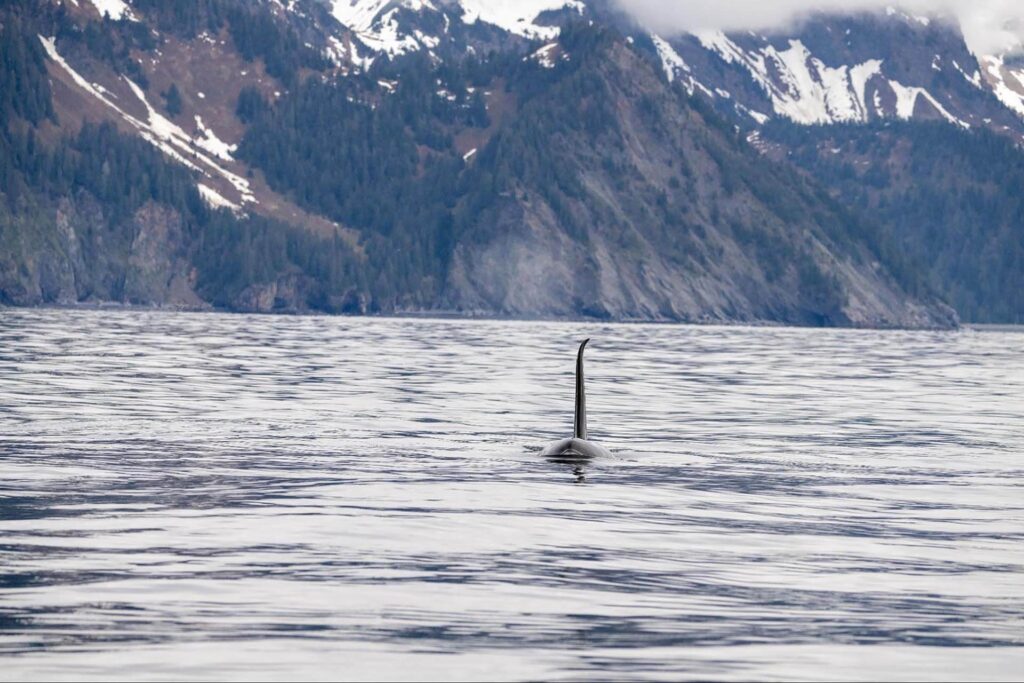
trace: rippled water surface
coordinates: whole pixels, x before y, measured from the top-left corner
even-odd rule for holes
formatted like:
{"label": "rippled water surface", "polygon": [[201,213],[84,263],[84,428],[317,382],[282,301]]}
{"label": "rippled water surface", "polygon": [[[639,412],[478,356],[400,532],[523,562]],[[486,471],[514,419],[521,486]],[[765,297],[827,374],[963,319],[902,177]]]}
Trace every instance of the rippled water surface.
{"label": "rippled water surface", "polygon": [[[275,317],[135,312],[0,310],[0,678],[485,679],[1024,678],[1024,335],[1019,331],[899,332]],[[591,436],[612,448],[614,457],[577,466],[544,461],[535,452],[571,430],[575,344],[592,335],[587,364]]]}

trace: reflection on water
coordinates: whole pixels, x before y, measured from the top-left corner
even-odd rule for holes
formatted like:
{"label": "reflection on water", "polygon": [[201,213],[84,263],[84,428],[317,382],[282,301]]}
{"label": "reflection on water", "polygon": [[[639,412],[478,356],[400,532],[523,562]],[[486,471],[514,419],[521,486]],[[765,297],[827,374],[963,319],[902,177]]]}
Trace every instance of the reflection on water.
{"label": "reflection on water", "polygon": [[[1020,678],[1024,663],[1024,336],[1014,330],[944,333],[271,317],[158,313],[0,310],[0,678],[349,678],[479,679]],[[614,458],[583,463],[545,461],[536,451],[571,431],[575,344],[585,335],[595,338],[587,354],[591,437],[614,450]]]}

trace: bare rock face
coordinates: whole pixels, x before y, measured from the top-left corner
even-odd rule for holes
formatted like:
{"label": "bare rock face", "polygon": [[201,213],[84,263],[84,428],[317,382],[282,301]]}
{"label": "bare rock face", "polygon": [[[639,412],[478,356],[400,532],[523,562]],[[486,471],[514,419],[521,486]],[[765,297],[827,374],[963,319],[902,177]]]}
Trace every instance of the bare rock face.
{"label": "bare rock face", "polygon": [[296,273],[288,273],[269,282],[249,285],[237,296],[233,303],[234,308],[241,311],[260,313],[296,313],[309,311],[310,307],[307,302],[310,283],[308,279]]}
{"label": "bare rock face", "polygon": [[[51,298],[61,304],[70,304],[78,301],[77,282],[79,277],[85,269],[82,256],[82,252],[75,226],[76,220],[81,220],[77,215],[76,209],[70,201],[65,200],[60,203],[56,216],[56,225],[59,251],[63,257],[46,262],[51,266],[43,271],[49,270],[54,286],[50,287],[40,286],[40,295],[44,298]],[[89,206],[84,209],[90,213],[97,212],[99,207]]]}
{"label": "bare rock face", "polygon": [[51,212],[23,215],[15,225],[4,226],[5,237],[19,249],[5,249],[0,256],[0,302],[16,305],[63,305],[119,303],[192,310],[210,308],[194,291],[195,274],[188,257],[189,244],[179,215],[169,208],[150,202],[139,208],[127,223],[111,224],[98,203],[86,192],[61,198]]}
{"label": "bare rock face", "polygon": [[93,294],[94,274],[85,260],[90,249],[82,243],[82,236],[90,234],[89,226],[103,223],[102,210],[90,196],[84,194],[74,199],[62,198],[51,213],[44,210],[23,213],[2,229],[7,247],[0,256],[0,301],[16,305],[35,305],[51,303],[65,305],[77,303]]}
{"label": "bare rock face", "polygon": [[[282,181],[271,190],[263,186],[277,174],[304,182],[315,175],[323,158],[301,151],[313,161],[308,167],[265,150],[246,156],[242,122],[234,113],[238,83],[206,98],[211,78],[238,73],[246,62],[231,46],[173,38],[150,64],[154,92],[180,80],[186,93],[198,93],[178,123],[197,117],[241,144],[237,164],[252,163],[255,192],[270,193],[252,205],[297,222],[285,226],[248,217],[192,212],[192,203],[175,203],[185,215],[147,198],[171,194],[113,191],[79,181],[68,197],[66,183],[38,193],[37,203],[0,216],[0,304],[118,304],[185,309],[217,308],[264,313],[416,313],[438,311],[533,318],[775,323],[885,327],[955,327],[957,316],[922,287],[882,243],[819,185],[791,164],[761,156],[724,108],[748,122],[773,106],[747,68],[763,52],[784,50],[780,37],[733,36],[749,59],[723,70],[732,61],[692,36],[674,40],[691,68],[667,63],[660,43],[575,21],[577,12],[567,8],[564,28],[543,63],[515,59],[526,68],[492,76],[479,101],[488,121],[432,112],[411,126],[452,144],[425,145],[416,133],[417,170],[399,178],[406,164],[386,164],[388,179],[408,183],[393,193],[372,191],[373,207],[428,196],[443,200],[426,213],[355,210],[327,187],[311,193]],[[67,122],[103,115],[122,123],[119,107],[143,117],[139,98],[124,96],[117,110],[105,106],[50,59],[56,107]],[[449,56],[440,45],[434,59],[461,58],[468,44],[480,53],[528,48],[527,42],[476,22],[471,29],[455,21]],[[879,55],[860,53],[825,24],[800,36],[809,49],[857,65]],[[911,72],[887,57],[881,72],[913,84],[936,72],[929,49]],[[329,19],[322,6],[298,14],[277,12],[317,46],[317,21]],[[281,97],[279,113],[294,122],[266,128],[270,140],[319,118],[326,107],[291,117],[289,97]],[[392,132],[386,108],[369,107],[367,133],[373,155],[386,158],[371,130]],[[123,76],[82,54],[82,73],[103,72],[113,98]],[[302,213],[275,208],[278,194],[305,198]],[[335,212],[344,229],[320,215],[309,235],[306,210]],[[961,74],[952,79],[964,94],[979,89]],[[695,88],[697,76],[728,89]],[[970,60],[957,39],[947,52]],[[895,105],[890,87],[881,102],[887,112]],[[195,68],[204,59],[217,61],[206,74]],[[338,151],[329,159],[363,158]],[[780,89],[786,80],[782,71],[772,77]],[[154,15],[138,10],[141,27]],[[602,11],[594,17],[609,22],[614,13]],[[435,14],[433,30],[449,23]],[[447,84],[473,93],[467,82]],[[371,81],[368,100],[380,95]],[[71,116],[83,101],[93,106]],[[266,71],[253,66],[261,85]]]}
{"label": "bare rock face", "polygon": [[187,244],[180,215],[169,208],[150,202],[137,209],[133,219],[135,237],[131,245],[125,272],[123,299],[126,303],[192,309],[206,307],[194,290],[194,275],[188,260]]}
{"label": "bare rock face", "polygon": [[[868,243],[859,240],[847,217],[796,175],[736,145],[731,132],[714,125],[700,110],[665,92],[656,72],[619,44],[610,48],[599,66],[588,74],[588,87],[599,89],[611,104],[598,127],[564,125],[534,153],[580,181],[568,191],[525,183],[499,198],[482,226],[454,250],[445,296],[447,308],[476,314],[629,320],[772,322],[807,325],[955,328],[957,315],[939,301],[912,297],[872,255]],[[555,86],[550,97],[521,112],[522,121],[542,119],[570,122],[581,116],[570,93],[580,86],[569,81],[564,94]],[[610,163],[605,150],[615,150]]]}
{"label": "bare rock face", "polygon": [[57,304],[116,302],[121,300],[124,278],[124,264],[129,245],[124,231],[112,226],[102,207],[90,193],[80,192],[72,196],[61,198],[58,202],[55,217],[55,225],[58,244],[56,249],[42,251],[41,257],[56,267],[70,270],[74,277],[69,288],[58,298],[44,291],[43,302]]}
{"label": "bare rock face", "polygon": [[245,312],[267,313],[273,311],[277,293],[277,285],[275,281],[274,283],[254,285],[245,288],[238,296],[233,303],[238,310]]}
{"label": "bare rock face", "polygon": [[15,254],[8,252],[0,255],[0,304],[14,305],[18,306],[31,305],[40,303],[39,287],[33,281],[30,271],[31,265],[23,260],[19,260]]}
{"label": "bare rock face", "polygon": [[457,246],[450,276],[450,291],[458,307],[469,312],[486,314],[529,315],[544,317],[558,317],[572,314],[580,280],[586,276],[585,269],[593,274],[593,267],[588,265],[580,247],[557,228],[557,222],[545,204],[514,203],[507,206],[498,225],[498,238],[479,248],[467,245]]}

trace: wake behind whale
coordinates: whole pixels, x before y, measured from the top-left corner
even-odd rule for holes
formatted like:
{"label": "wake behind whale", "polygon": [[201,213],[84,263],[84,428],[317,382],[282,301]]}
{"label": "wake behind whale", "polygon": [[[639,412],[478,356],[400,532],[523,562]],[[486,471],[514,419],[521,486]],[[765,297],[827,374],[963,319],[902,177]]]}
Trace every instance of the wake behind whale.
{"label": "wake behind whale", "polygon": [[610,455],[609,451],[598,443],[588,440],[583,358],[585,348],[590,339],[586,339],[581,344],[578,351],[576,369],[576,389],[575,404],[574,433],[572,437],[553,442],[544,448],[541,453],[542,456],[562,459],[588,459],[593,457]]}

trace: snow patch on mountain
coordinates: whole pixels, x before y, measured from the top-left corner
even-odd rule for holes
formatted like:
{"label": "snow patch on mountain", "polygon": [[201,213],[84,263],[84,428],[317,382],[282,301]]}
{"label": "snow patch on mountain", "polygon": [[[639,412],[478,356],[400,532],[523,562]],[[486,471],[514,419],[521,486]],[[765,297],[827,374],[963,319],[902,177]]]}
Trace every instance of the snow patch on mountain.
{"label": "snow patch on mountain", "polygon": [[236,211],[240,210],[240,206],[228,200],[212,188],[202,183],[197,183],[197,189],[201,197],[209,207],[216,209],[225,208]]}
{"label": "snow patch on mountain", "polygon": [[983,66],[985,77],[997,98],[1007,107],[1019,115],[1024,116],[1024,68],[1014,69],[1006,66],[1003,56],[989,55],[983,57],[979,60]]}
{"label": "snow patch on mountain", "polygon": [[811,124],[841,121],[864,121],[864,103],[856,99],[846,66],[829,67],[813,56],[800,40],[789,40],[790,49],[779,51],[770,45],[763,53],[778,67],[779,76],[784,87],[775,89],[772,98],[776,111],[798,122]]}
{"label": "snow patch on mountain", "polygon": [[[399,15],[402,10],[413,12],[442,11],[429,0],[332,0],[330,7],[332,16],[340,23],[352,30],[365,45],[375,52],[394,56],[419,50],[436,48],[441,42],[439,37],[426,34],[417,29],[407,30],[400,24]],[[458,0],[455,4],[461,12],[463,22],[470,25],[481,22],[496,26],[510,33],[536,40],[553,40],[559,35],[559,27],[537,25],[538,16],[547,11],[573,9],[582,13],[586,6],[578,0],[518,0],[511,2],[504,0]],[[448,14],[444,13],[445,33],[448,29]]]}
{"label": "snow patch on mountain", "polygon": [[[970,124],[954,115],[925,88],[907,85],[882,75],[883,59],[869,59],[858,64],[830,66],[817,57],[799,39],[789,39],[787,49],[780,49],[769,43],[746,50],[721,31],[695,33],[702,46],[727,62],[741,65],[769,97],[776,113],[798,123],[807,125],[849,122],[866,122],[874,118],[894,117],[906,120],[912,119],[920,97],[947,121],[963,128],[970,128]],[[884,104],[879,88],[884,88],[887,83],[895,98],[895,110]],[[1024,114],[1024,88],[1018,95],[1008,88],[1004,94],[1007,100],[1017,100]],[[980,76],[973,77],[954,63],[964,78],[976,85]],[[924,17],[906,17],[911,21],[924,25]],[[937,66],[937,57],[932,63]]]}
{"label": "snow patch on mountain", "polygon": [[536,25],[536,21],[543,12],[572,9],[582,13],[585,8],[584,3],[577,0],[516,0],[512,2],[505,0],[459,0],[463,13],[462,20],[469,25],[481,21],[494,25],[511,33],[532,39],[552,40],[560,34],[558,27]]}
{"label": "snow patch on mountain", "polygon": [[403,34],[396,16],[401,8],[405,8],[414,11],[421,11],[425,9],[436,9],[433,5],[422,0],[405,0],[397,3],[392,0],[334,0],[330,10],[334,18],[354,32],[365,45],[376,52],[383,52],[391,57],[420,49],[421,45],[412,35]]}
{"label": "snow patch on mountain", "polygon": [[788,40],[788,49],[780,50],[769,44],[752,51],[745,51],[721,31],[703,31],[694,34],[702,45],[728,63],[737,63],[746,69],[754,80],[770,98],[775,112],[801,124],[814,124],[844,122],[863,122],[868,120],[868,109],[865,101],[867,82],[880,73],[881,60],[870,60],[851,66],[842,65],[833,67],[816,58],[800,40]]}
{"label": "snow patch on mountain", "polygon": [[96,87],[79,74],[59,53],[56,47],[56,39],[38,36],[49,58],[69,75],[74,83],[118,114],[124,121],[136,129],[142,138],[149,142],[175,161],[207,177],[217,174],[231,184],[244,202],[257,202],[247,180],[223,167],[199,150],[203,148],[199,140],[195,140],[174,123],[157,112],[147,100],[141,88],[127,77],[121,77],[146,110],[146,121],[142,120],[126,112],[109,98],[102,89]]}
{"label": "snow patch on mountain", "polygon": [[764,125],[770,118],[769,116],[760,112],[744,107],[741,105],[737,105],[738,107],[742,107],[744,111],[760,125]]}
{"label": "snow patch on mountain", "polygon": [[233,160],[232,153],[237,150],[237,145],[229,144],[224,142],[210,129],[205,125],[201,117],[196,114],[195,119],[196,126],[201,135],[195,138],[195,144],[205,150],[222,160],[229,161]]}
{"label": "snow patch on mountain", "polygon": [[559,45],[556,41],[545,45],[534,52],[529,58],[535,61],[544,68],[550,69],[555,67],[554,54],[556,54]]}
{"label": "snow patch on mountain", "polygon": [[651,37],[662,63],[667,79],[670,83],[674,81],[676,76],[676,71],[688,73],[692,72],[690,68],[669,43],[656,34],[652,34]]}
{"label": "snow patch on mountain", "polygon": [[[721,31],[695,31],[694,35],[705,49],[717,53],[726,63],[738,63],[747,67],[748,55]],[[760,59],[759,68],[751,72],[756,77],[758,73],[763,73],[763,60]],[[757,55],[748,58],[752,61],[757,62]]]}
{"label": "snow patch on mountain", "polygon": [[908,22],[913,22],[925,27],[930,26],[931,20],[929,17],[921,15],[913,15],[900,10],[892,6],[886,6],[886,15],[890,17],[897,16]]}
{"label": "snow patch on mountain", "polygon": [[850,68],[850,80],[856,100],[859,104],[863,113],[867,114],[866,91],[867,83],[872,77],[880,74],[883,60],[875,59],[871,59]]}
{"label": "snow patch on mountain", "polygon": [[908,120],[912,118],[916,107],[918,97],[922,97],[926,100],[949,122],[964,128],[970,128],[970,124],[965,122],[949,113],[927,90],[921,87],[907,86],[890,79],[889,84],[897,98],[896,116],[901,119]]}
{"label": "snow patch on mountain", "polygon": [[[693,76],[691,68],[668,42],[656,34],[651,34],[651,38],[659,55],[667,80],[672,84],[678,75],[681,82],[689,95],[693,95],[695,91],[699,89],[709,97],[715,97],[715,93],[701,83]],[[728,92],[723,96],[728,97]]]}
{"label": "snow patch on mountain", "polygon": [[359,53],[356,41],[342,41],[337,36],[331,35],[327,37],[327,46],[325,50],[325,56],[336,65],[341,66],[349,64],[356,68],[364,71],[368,70],[374,61],[374,57],[369,55],[364,57]]}
{"label": "snow patch on mountain", "polygon": [[954,67],[970,84],[979,89],[983,89],[982,80],[980,72],[976,70],[971,74],[967,73],[956,60],[952,61]]}
{"label": "snow patch on mountain", "polygon": [[[129,87],[145,108],[147,112],[147,121],[141,124],[140,131],[143,137],[167,152],[172,146],[177,149],[172,151],[170,155],[178,157],[177,151],[190,153],[224,178],[232,185],[242,198],[242,202],[255,202],[247,180],[223,168],[211,159],[196,151],[196,147],[201,147],[198,141],[193,139],[174,123],[157,112],[148,101],[144,92],[136,83],[122,76]],[[208,174],[204,169],[200,170]]]}
{"label": "snow patch on mountain", "polygon": [[134,21],[137,20],[132,13],[130,6],[123,0],[91,0],[91,2],[97,10],[101,16],[108,15],[113,20],[129,19]]}
{"label": "snow patch on mountain", "polygon": [[369,32],[373,25],[374,21],[383,9],[389,4],[391,0],[335,0],[331,7],[331,14],[342,24],[357,33],[364,33]]}

